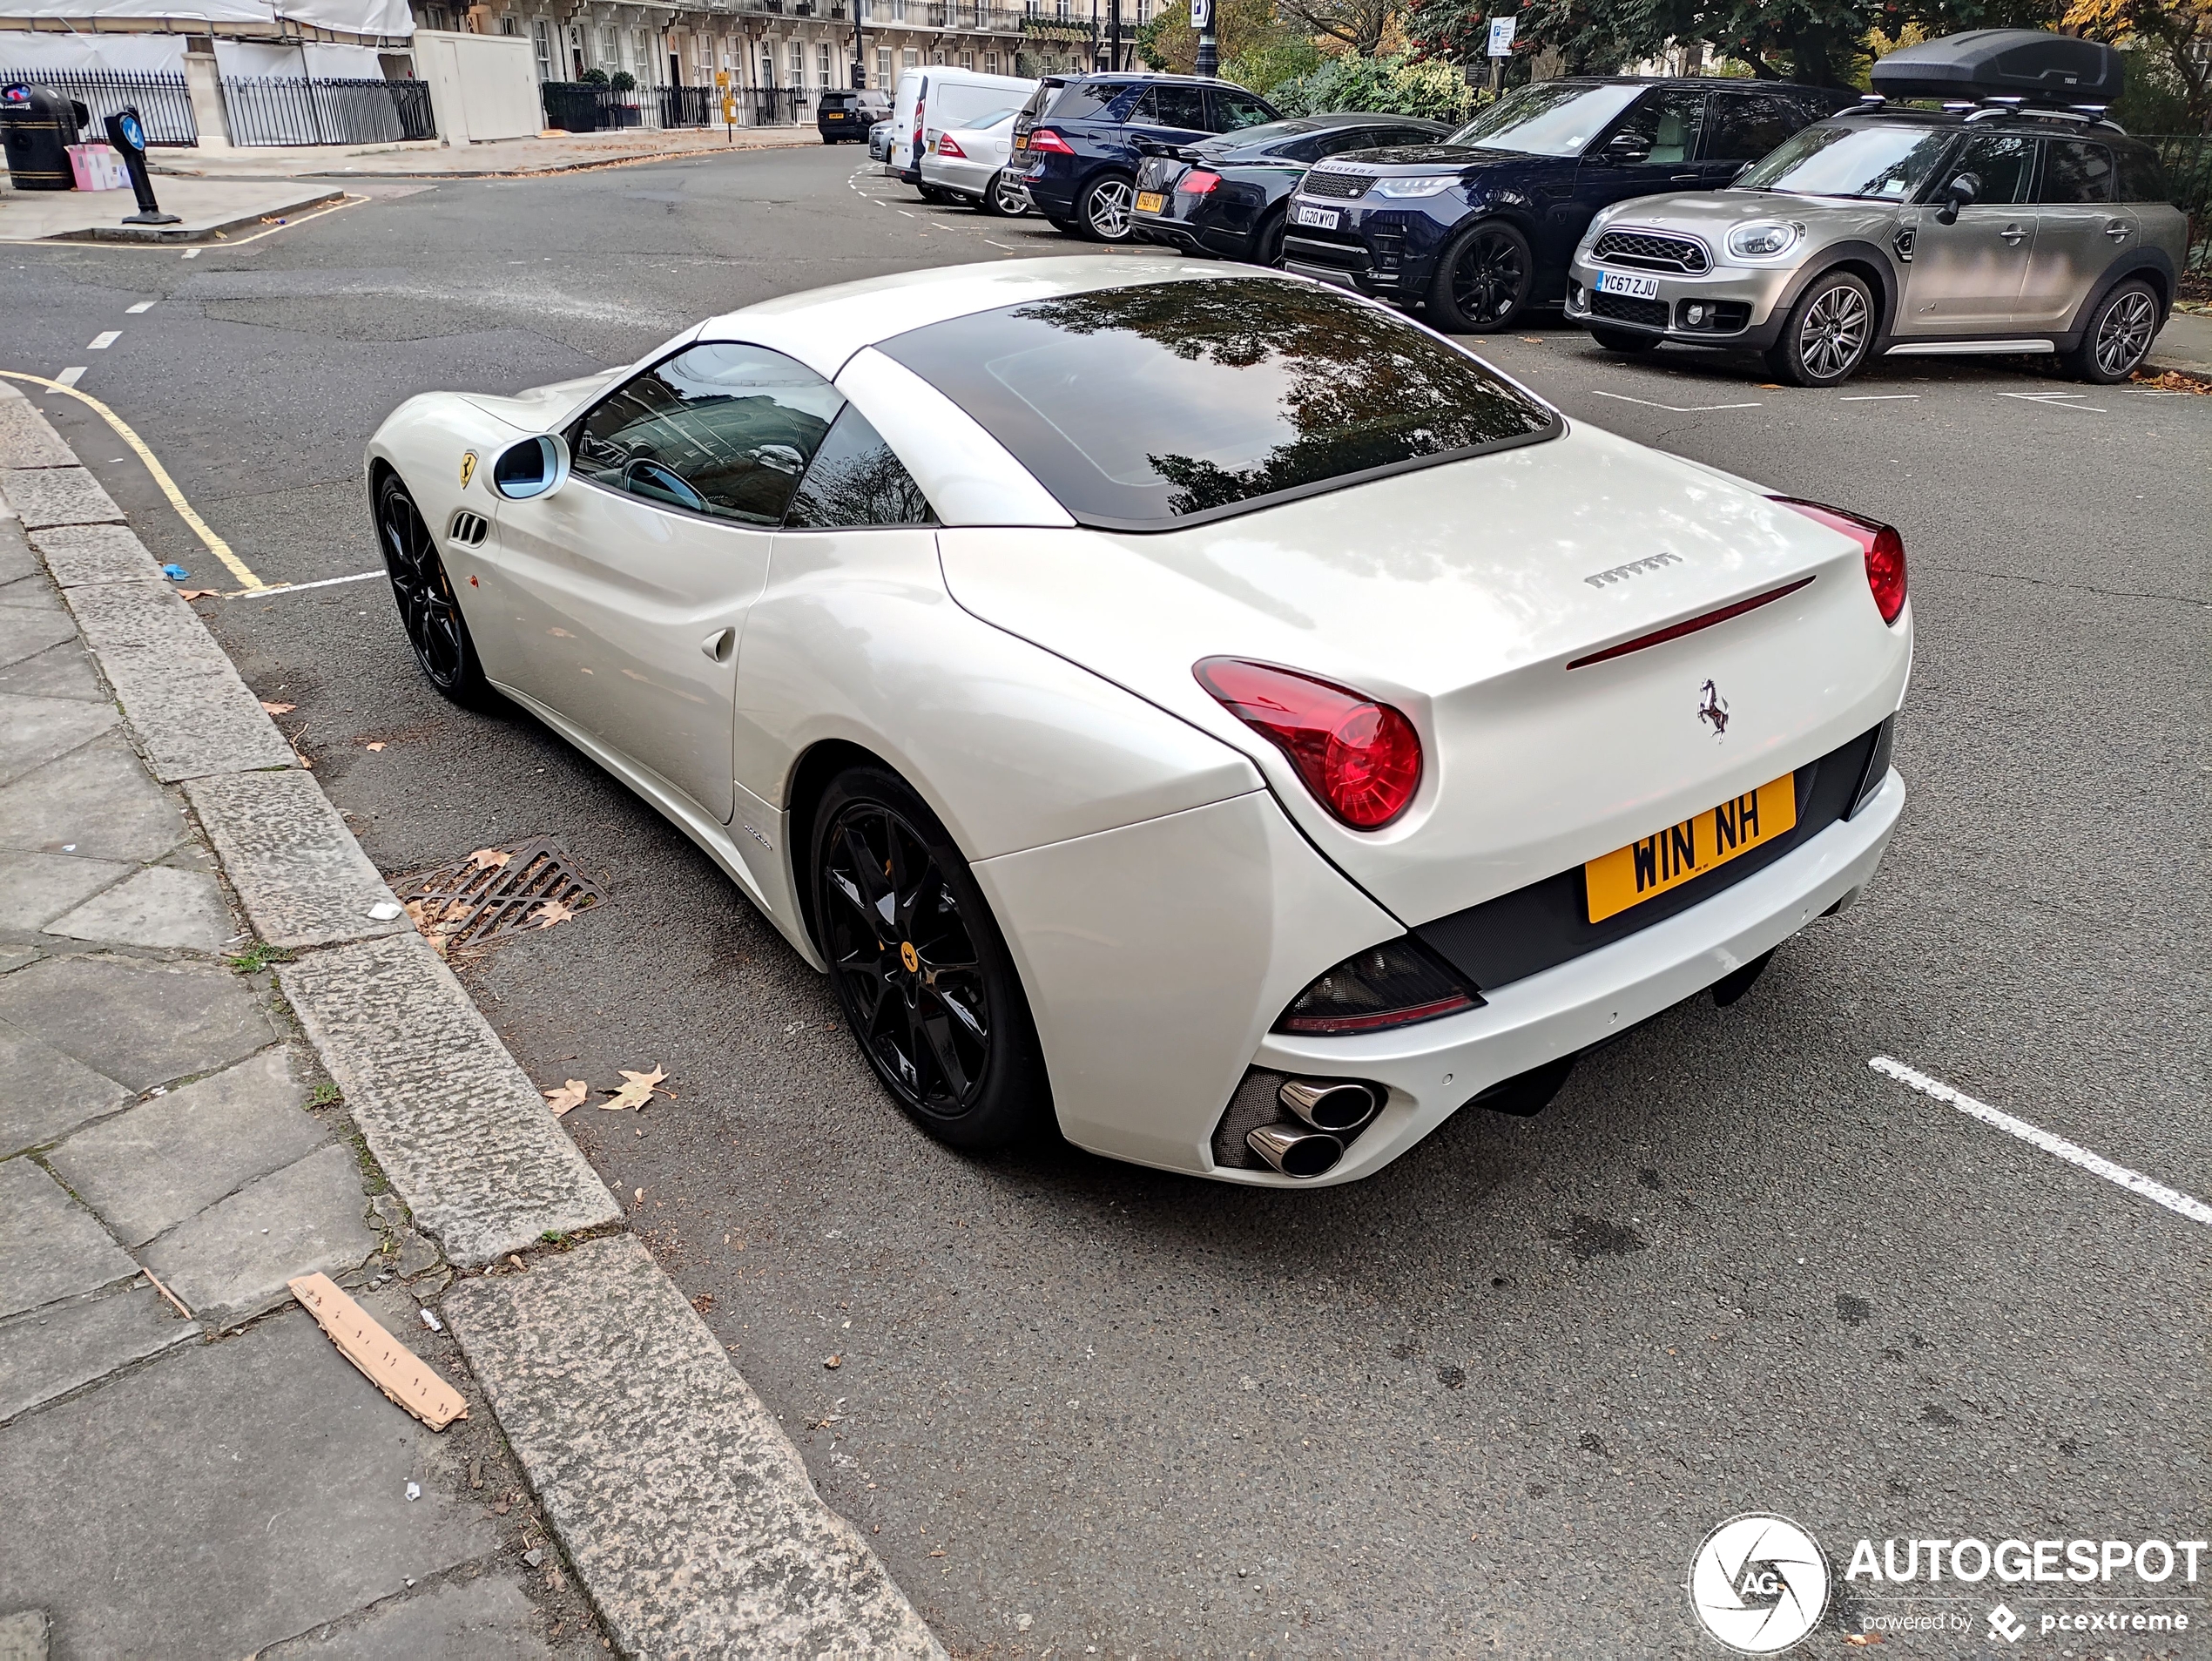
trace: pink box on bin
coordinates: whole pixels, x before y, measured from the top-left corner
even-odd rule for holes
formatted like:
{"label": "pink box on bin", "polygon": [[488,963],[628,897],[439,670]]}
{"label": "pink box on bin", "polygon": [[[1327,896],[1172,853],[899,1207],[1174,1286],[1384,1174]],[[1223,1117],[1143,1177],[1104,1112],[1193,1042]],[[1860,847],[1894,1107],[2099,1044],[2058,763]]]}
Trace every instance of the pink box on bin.
{"label": "pink box on bin", "polygon": [[76,189],[89,191],[115,190],[128,187],[129,178],[119,154],[110,145],[104,143],[86,143],[67,146]]}

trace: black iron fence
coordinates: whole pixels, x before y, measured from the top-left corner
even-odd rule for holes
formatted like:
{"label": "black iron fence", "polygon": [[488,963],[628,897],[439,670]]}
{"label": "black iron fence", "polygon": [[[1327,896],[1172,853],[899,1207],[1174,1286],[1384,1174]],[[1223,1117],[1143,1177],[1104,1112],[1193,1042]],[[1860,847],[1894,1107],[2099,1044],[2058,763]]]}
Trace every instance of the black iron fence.
{"label": "black iron fence", "polygon": [[102,138],[104,118],[127,107],[137,107],[150,145],[189,146],[199,143],[196,122],[185,78],[180,73],[87,71],[22,71],[0,69],[0,85],[27,81],[84,104],[91,113],[92,139]]}
{"label": "black iron fence", "polygon": [[[712,86],[650,85],[619,91],[600,83],[541,82],[541,96],[548,126],[575,133],[633,128],[665,129],[708,127],[722,124],[721,93]],[[751,92],[737,92],[740,111],[750,111]]]}
{"label": "black iron fence", "polygon": [[789,87],[781,89],[752,89],[747,93],[754,125],[797,125],[806,118],[810,111],[811,93],[804,88]]}
{"label": "black iron fence", "polygon": [[435,127],[427,83],[418,80],[226,77],[220,81],[231,143],[245,146],[369,144],[435,138]]}
{"label": "black iron fence", "polygon": [[2167,177],[2170,200],[2189,217],[2188,269],[2195,273],[2212,274],[2212,135],[2148,136],[2144,140],[2157,149]]}

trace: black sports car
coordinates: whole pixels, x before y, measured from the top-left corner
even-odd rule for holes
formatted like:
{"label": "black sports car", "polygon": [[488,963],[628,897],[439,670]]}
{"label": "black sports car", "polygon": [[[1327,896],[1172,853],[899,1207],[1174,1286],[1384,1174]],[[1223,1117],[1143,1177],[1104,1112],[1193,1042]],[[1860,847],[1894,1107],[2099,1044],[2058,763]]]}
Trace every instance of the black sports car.
{"label": "black sports car", "polygon": [[1282,119],[1183,145],[1151,145],[1139,167],[1132,223],[1138,239],[1266,265],[1280,263],[1287,200],[1309,165],[1327,157],[1372,148],[1436,144],[1448,131],[1439,123],[1405,116],[1352,112]]}

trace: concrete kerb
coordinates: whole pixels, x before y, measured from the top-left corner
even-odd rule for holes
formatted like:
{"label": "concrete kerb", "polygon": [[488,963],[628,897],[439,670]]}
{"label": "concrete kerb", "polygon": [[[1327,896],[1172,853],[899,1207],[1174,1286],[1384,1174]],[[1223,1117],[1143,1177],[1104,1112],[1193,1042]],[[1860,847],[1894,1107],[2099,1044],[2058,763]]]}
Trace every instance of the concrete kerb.
{"label": "concrete kerb", "polygon": [[[54,575],[141,751],[164,781],[181,782],[234,890],[266,943],[298,952],[279,969],[279,984],[382,1171],[421,1229],[463,1270],[509,1259],[522,1269],[458,1280],[442,1300],[462,1350],[583,1589],[623,1652],[708,1656],[944,1655],[944,1651],[855,1529],[819,1501],[797,1450],[641,1242],[621,1228],[623,1212],[448,969],[411,928],[369,915],[391,892],[197,616],[172,590],[143,580],[125,518],[20,392],[0,381],[0,523],[22,492],[40,515],[30,540]],[[71,529],[47,550],[40,530]]]}

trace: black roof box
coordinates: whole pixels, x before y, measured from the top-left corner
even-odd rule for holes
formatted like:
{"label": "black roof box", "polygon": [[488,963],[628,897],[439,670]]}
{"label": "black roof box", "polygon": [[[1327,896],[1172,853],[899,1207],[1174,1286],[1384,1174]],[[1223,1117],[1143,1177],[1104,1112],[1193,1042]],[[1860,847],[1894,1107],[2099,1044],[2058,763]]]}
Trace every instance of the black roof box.
{"label": "black roof box", "polygon": [[2011,29],[1966,31],[1902,48],[1876,61],[1871,71],[1871,84],[1874,92],[1891,98],[1973,100],[2000,97],[2022,98],[2042,105],[2111,104],[2117,101],[2123,87],[2124,66],[2121,54],[2109,45],[2039,30]]}

